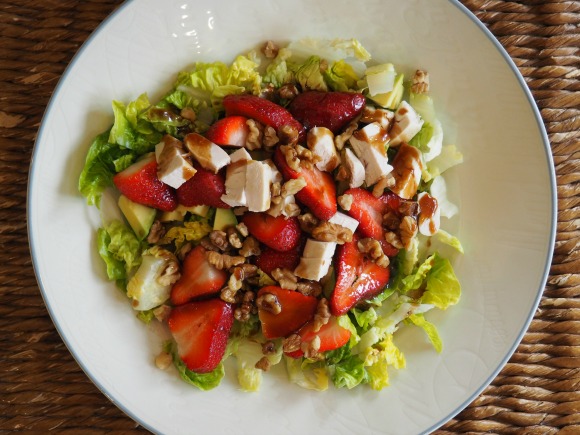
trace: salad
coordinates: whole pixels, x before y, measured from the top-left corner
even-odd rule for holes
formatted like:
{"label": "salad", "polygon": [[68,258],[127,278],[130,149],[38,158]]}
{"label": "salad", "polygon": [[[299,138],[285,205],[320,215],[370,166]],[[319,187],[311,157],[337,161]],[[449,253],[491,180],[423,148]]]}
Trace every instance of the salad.
{"label": "salad", "polygon": [[114,125],[92,141],[78,185],[89,205],[99,206],[104,191],[114,193],[122,218],[104,223],[97,233],[97,246],[108,276],[126,295],[140,320],[165,324],[171,336],[154,362],[162,370],[174,365],[183,380],[205,391],[218,386],[224,375],[224,359],[236,358],[240,388],[247,391],[258,391],[264,373],[277,364],[285,365],[290,381],[308,389],[325,390],[329,384],[349,388],[365,384],[378,391],[389,384],[389,368],[404,368],[406,359],[396,344],[396,331],[404,327],[421,327],[437,352],[443,347],[436,327],[424,315],[432,309],[444,310],[460,301],[460,285],[445,250],[464,253],[458,239],[441,228],[441,218],[452,218],[459,210],[447,197],[443,173],[463,160],[454,145],[443,145],[443,132],[429,95],[429,73],[419,70],[407,77],[392,64],[372,62],[370,55],[357,40],[306,40],[280,47],[269,40],[260,50],[238,56],[230,66],[220,62],[195,64],[193,70],[180,72],[172,89],[158,102],[151,102],[145,93],[129,104],[113,101]]}

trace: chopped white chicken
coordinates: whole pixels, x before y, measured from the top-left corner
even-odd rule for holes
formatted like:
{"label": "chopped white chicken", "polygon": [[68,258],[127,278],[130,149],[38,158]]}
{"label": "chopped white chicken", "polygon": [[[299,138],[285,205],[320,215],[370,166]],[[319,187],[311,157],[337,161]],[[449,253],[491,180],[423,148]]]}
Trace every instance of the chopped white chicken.
{"label": "chopped white chicken", "polygon": [[423,192],[418,195],[419,212],[418,221],[419,232],[426,236],[432,236],[440,229],[440,208],[436,199],[428,194],[427,192]]}
{"label": "chopped white chicken", "polygon": [[382,128],[388,131],[394,118],[394,112],[386,109],[372,107],[374,106],[367,105],[363,110],[362,115],[360,121],[366,123],[378,122]]}
{"label": "chopped white chicken", "polygon": [[395,179],[395,185],[391,187],[392,191],[402,198],[407,199],[411,199],[417,192],[420,183],[423,166],[421,152],[416,148],[405,143],[399,149],[393,161],[393,170],[392,174]]}
{"label": "chopped white chicken", "polygon": [[277,168],[274,163],[271,159],[265,159],[267,160],[263,160],[263,163],[267,164],[269,167],[271,171],[271,182],[274,183],[279,182],[277,183],[282,183],[283,181],[283,177],[279,170]]}
{"label": "chopped white chicken", "polygon": [[312,239],[308,239],[304,248],[302,255],[302,257],[307,258],[331,258],[334,254],[336,247],[336,242],[327,242],[319,241]]}
{"label": "chopped white chicken", "polygon": [[320,161],[316,163],[316,167],[320,170],[330,172],[334,170],[339,165],[340,161],[334,142],[334,135],[327,127],[313,127],[308,131],[307,138],[307,146],[312,152],[314,154],[319,157]]}
{"label": "chopped white chicken", "polygon": [[187,148],[192,155],[200,164],[205,169],[210,170],[216,173],[222,168],[230,163],[230,157],[223,149],[206,138],[196,133],[190,133],[183,139]]}
{"label": "chopped white chicken", "polygon": [[164,138],[163,141],[156,145],[155,150],[156,160],[158,165],[157,170],[157,175],[160,181],[176,189],[195,175],[197,171],[185,157],[179,141]]}
{"label": "chopped white chicken", "polygon": [[231,163],[227,166],[225,183],[226,193],[221,196],[221,200],[232,207],[245,206],[247,205],[246,185],[246,167],[248,162],[252,160],[250,155],[245,148],[241,148],[230,155]]}
{"label": "chopped white chicken", "polygon": [[336,224],[348,229],[350,229],[354,233],[359,224],[357,220],[341,212],[336,212],[329,220],[330,223]]}
{"label": "chopped white chicken", "polygon": [[271,187],[272,172],[268,164],[259,161],[251,160],[246,165],[246,181],[245,186],[248,211],[255,212],[260,212],[268,210],[270,208],[271,198],[270,185]]}
{"label": "chopped white chicken", "polygon": [[294,272],[298,277],[310,280],[319,280],[327,274],[330,267],[336,246],[336,242],[323,242],[312,239],[308,239],[301,257],[300,262]]}
{"label": "chopped white chicken", "polygon": [[345,164],[348,170],[349,174],[349,187],[351,188],[360,187],[364,183],[365,177],[365,169],[363,164],[349,148],[345,148]]}
{"label": "chopped white chicken", "polygon": [[350,139],[350,143],[357,156],[362,162],[365,168],[365,181],[368,187],[374,184],[380,179],[392,171],[393,168],[389,164],[386,150],[389,136],[386,130],[382,128],[378,122],[373,122],[354,132]]}
{"label": "chopped white chicken", "polygon": [[419,115],[413,108],[412,106],[405,101],[402,101],[395,114],[395,121],[393,126],[389,133],[391,138],[390,145],[396,146],[404,142],[410,141],[421,129],[424,122]]}

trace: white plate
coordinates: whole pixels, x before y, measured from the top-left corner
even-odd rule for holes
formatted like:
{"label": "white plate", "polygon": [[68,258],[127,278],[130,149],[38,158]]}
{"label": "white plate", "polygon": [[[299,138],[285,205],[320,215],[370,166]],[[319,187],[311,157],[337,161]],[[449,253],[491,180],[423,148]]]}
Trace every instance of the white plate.
{"label": "white plate", "polygon": [[[522,337],[532,317],[545,284],[554,241],[556,201],[555,180],[548,141],[537,109],[513,63],[487,30],[456,1],[403,1],[262,0],[230,1],[200,0],[136,0],[126,3],[95,32],[68,68],[49,105],[35,148],[29,190],[29,228],[34,264],[43,295],[58,331],[85,372],[114,403],[149,430],[165,433],[374,433],[413,434],[434,430],[469,404],[503,367]],[[460,306],[432,317],[444,340],[444,353],[437,355],[419,332],[402,334],[395,338],[407,355],[407,369],[392,373],[391,386],[380,393],[364,388],[316,393],[290,385],[282,374],[267,376],[260,394],[240,393],[231,369],[219,389],[202,393],[180,381],[175,373],[158,371],[152,362],[160,346],[155,332],[136,320],[126,300],[107,282],[95,246],[95,230],[100,223],[97,209],[87,207],[75,187],[91,138],[112,124],[111,99],[129,101],[146,90],[154,101],[168,90],[176,72],[196,61],[232,60],[234,56],[268,39],[287,41],[305,37],[357,37],[377,60],[429,70],[436,108],[445,116],[448,142],[454,141],[465,154],[465,164],[450,171],[451,198],[460,204],[460,217],[453,223],[467,251],[455,263],[464,290]]]}

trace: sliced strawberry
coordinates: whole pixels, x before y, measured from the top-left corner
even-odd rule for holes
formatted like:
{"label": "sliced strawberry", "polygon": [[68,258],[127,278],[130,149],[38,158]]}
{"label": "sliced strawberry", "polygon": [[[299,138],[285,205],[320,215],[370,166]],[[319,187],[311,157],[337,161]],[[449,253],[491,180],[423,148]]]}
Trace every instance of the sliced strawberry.
{"label": "sliced strawberry", "polygon": [[223,175],[220,171],[216,174],[203,168],[197,162],[193,165],[197,171],[193,177],[180,186],[177,190],[177,196],[179,203],[187,207],[202,205],[206,205],[219,208],[230,208],[232,207],[221,200],[221,196],[226,193],[225,186],[225,180]]}
{"label": "sliced strawberry", "polygon": [[160,181],[157,175],[157,164],[154,153],[151,153],[114,176],[113,181],[118,190],[131,201],[164,211],[172,211],[177,207],[178,203],[175,189]]}
{"label": "sliced strawberry", "polygon": [[306,296],[299,292],[280,288],[275,286],[268,286],[261,289],[256,296],[259,298],[263,295],[268,293],[274,295],[281,307],[281,311],[277,315],[262,308],[258,308],[258,314],[262,327],[263,334],[267,339],[271,339],[285,337],[297,331],[314,317],[318,301],[314,296]]}
{"label": "sliced strawberry", "polygon": [[264,272],[270,275],[273,270],[277,268],[294,270],[298,265],[300,261],[301,253],[299,248],[300,244],[295,248],[285,252],[278,251],[268,247],[262,249],[261,254],[257,256],[255,264]]}
{"label": "sliced strawberry", "polygon": [[292,116],[290,112],[281,106],[268,100],[252,95],[228,95],[223,99],[223,103],[227,116],[238,115],[253,119],[261,123],[272,127],[277,130],[286,125],[296,128],[303,139],[304,133],[304,126]]}
{"label": "sliced strawberry", "polygon": [[330,301],[330,305],[332,314],[338,316],[346,313],[360,301],[374,297],[382,291],[388,283],[390,275],[390,268],[382,268],[375,263],[366,259],[357,247],[357,237],[354,237],[352,242],[347,243],[338,246],[335,258],[336,278],[336,283]]}
{"label": "sliced strawberry", "polygon": [[216,294],[223,288],[228,278],[228,276],[225,271],[216,268],[210,264],[206,257],[206,249],[199,245],[190,251],[184,260],[181,277],[174,285],[171,291],[171,302],[175,305],[185,304],[191,300]]}
{"label": "sliced strawberry", "polygon": [[206,301],[194,302],[173,308],[168,318],[168,325],[174,339],[177,344],[178,354],[189,370],[199,373],[208,373],[215,369],[221,361],[224,355],[228,338],[234,319],[232,306],[218,298]]}
{"label": "sliced strawberry", "polygon": [[359,222],[357,230],[363,237],[370,237],[380,241],[384,239],[384,230],[382,224],[384,215],[386,211],[386,203],[377,198],[367,191],[360,188],[351,188],[344,192],[354,198],[348,214]]}
{"label": "sliced strawberry", "polygon": [[246,124],[247,118],[242,116],[228,116],[219,120],[212,125],[205,134],[206,138],[218,145],[242,147],[245,145],[247,137],[249,133],[249,126]]}
{"label": "sliced strawberry", "polygon": [[[300,335],[302,343],[309,343],[316,337],[320,337],[320,346],[318,350],[320,352],[332,351],[345,345],[349,340],[351,336],[351,331],[340,326],[336,317],[335,316],[331,316],[327,324],[323,325],[318,332],[314,332],[314,322],[309,322],[300,329],[298,333]],[[300,348],[299,350],[285,354],[293,358],[301,358],[304,354]]]}
{"label": "sliced strawberry", "polygon": [[351,121],[361,113],[365,105],[365,98],[361,93],[339,92],[330,92],[311,91],[301,93],[294,98],[288,107],[289,111],[298,121],[302,123],[307,130],[316,126],[329,128],[335,134],[339,132]]}
{"label": "sliced strawberry", "polygon": [[284,252],[289,251],[297,247],[300,242],[301,234],[301,229],[298,221],[296,217],[286,218],[282,215],[274,217],[264,212],[257,213],[255,212],[249,212],[244,214],[242,221],[247,226],[249,233],[262,243],[275,250]]}
{"label": "sliced strawberry", "polygon": [[336,186],[331,174],[321,171],[314,166],[311,169],[301,168],[300,172],[294,170],[288,165],[284,156],[281,150],[277,148],[273,157],[274,162],[286,180],[295,179],[302,177],[306,182],[306,186],[299,191],[295,196],[300,202],[309,208],[316,217],[323,220],[329,220],[337,211]]}

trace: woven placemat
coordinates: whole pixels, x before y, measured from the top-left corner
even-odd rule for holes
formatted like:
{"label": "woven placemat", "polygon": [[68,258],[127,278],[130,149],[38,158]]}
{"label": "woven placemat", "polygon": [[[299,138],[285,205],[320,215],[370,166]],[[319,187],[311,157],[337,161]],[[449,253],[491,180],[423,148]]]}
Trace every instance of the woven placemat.
{"label": "woven placemat", "polygon": [[[18,431],[41,433],[51,430],[60,433],[147,433],[111,403],[86,377],[60,339],[43,303],[32,268],[27,238],[25,201],[30,157],[40,120],[60,76],[76,51],[100,22],[122,2],[118,0],[44,0],[0,0],[0,432]],[[489,387],[466,409],[443,427],[439,433],[491,432],[527,434],[580,433],[580,160],[580,2],[547,0],[503,1],[464,0],[464,4],[484,22],[506,48],[524,76],[540,108],[551,142],[558,182],[558,233],[551,273],[540,306],[526,335],[507,365]]]}

